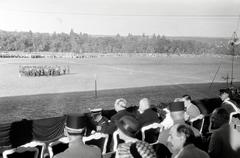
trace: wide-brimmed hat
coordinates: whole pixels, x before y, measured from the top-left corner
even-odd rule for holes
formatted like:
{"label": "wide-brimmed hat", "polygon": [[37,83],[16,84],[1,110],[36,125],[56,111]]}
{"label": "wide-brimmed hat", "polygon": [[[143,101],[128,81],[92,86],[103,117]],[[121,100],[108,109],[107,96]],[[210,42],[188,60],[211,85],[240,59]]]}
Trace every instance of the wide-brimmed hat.
{"label": "wide-brimmed hat", "polygon": [[127,116],[123,116],[118,120],[116,121],[116,125],[122,132],[128,136],[133,137],[135,138],[140,130],[140,128],[141,128],[139,123],[134,117],[130,116],[129,116],[125,115]]}
{"label": "wide-brimmed hat", "polygon": [[68,130],[72,133],[81,133],[86,126],[87,122],[87,117],[83,114],[70,114],[66,115],[66,123],[65,125],[67,130]]}
{"label": "wide-brimmed hat", "polygon": [[184,111],[185,107],[184,109],[184,102],[180,101],[176,102],[174,102],[169,105],[169,108],[170,112],[183,111]]}

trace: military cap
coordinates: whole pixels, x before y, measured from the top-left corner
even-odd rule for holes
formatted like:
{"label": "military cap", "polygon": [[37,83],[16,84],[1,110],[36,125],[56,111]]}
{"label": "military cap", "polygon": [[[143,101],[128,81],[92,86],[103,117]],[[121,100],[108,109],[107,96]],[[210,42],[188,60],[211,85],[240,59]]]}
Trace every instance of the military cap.
{"label": "military cap", "polygon": [[176,102],[174,102],[169,105],[169,108],[170,112],[180,111],[184,111],[184,102],[180,101]]}

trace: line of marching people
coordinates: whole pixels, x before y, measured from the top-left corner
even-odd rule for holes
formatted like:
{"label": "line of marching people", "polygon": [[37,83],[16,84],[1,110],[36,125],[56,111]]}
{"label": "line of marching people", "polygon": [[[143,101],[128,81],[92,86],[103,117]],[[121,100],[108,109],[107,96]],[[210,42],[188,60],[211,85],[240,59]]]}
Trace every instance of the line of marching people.
{"label": "line of marching people", "polygon": [[[220,97],[222,100],[222,105],[214,110],[211,114],[210,117],[207,134],[203,134],[202,129],[196,128],[193,126],[193,122],[197,120],[204,120],[205,116],[201,112],[197,106],[193,104],[189,95],[183,95],[182,98],[177,98],[167,107],[163,109],[152,106],[150,100],[146,98],[141,99],[138,106],[130,106],[124,98],[117,99],[114,105],[116,113],[112,115],[109,119],[103,115],[101,109],[95,109],[91,111],[91,117],[95,127],[92,133],[97,132],[105,133],[111,135],[117,131],[119,137],[123,142],[118,144],[116,150],[110,153],[112,155],[104,155],[103,157],[130,158],[214,158],[240,158],[240,106],[229,98],[229,89],[222,89],[220,92]],[[66,122],[65,132],[69,139],[69,148],[60,154],[55,155],[56,158],[64,158],[69,157],[73,158],[77,157],[88,158],[95,158],[102,157],[100,149],[94,146],[89,146],[84,144],[82,139],[86,132],[86,126],[87,128],[85,117],[82,115],[69,114],[67,117]],[[141,128],[157,122],[162,127],[160,133],[157,137],[157,142],[151,144],[143,140],[142,139]],[[149,137],[155,137],[153,135]]]}

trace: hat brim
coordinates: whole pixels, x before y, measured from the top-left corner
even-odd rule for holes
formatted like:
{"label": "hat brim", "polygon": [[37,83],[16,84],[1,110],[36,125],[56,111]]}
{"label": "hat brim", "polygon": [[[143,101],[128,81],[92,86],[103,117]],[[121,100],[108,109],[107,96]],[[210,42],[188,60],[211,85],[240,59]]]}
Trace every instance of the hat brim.
{"label": "hat brim", "polygon": [[77,129],[71,128],[66,126],[65,128],[71,133],[82,133],[84,129],[85,128]]}

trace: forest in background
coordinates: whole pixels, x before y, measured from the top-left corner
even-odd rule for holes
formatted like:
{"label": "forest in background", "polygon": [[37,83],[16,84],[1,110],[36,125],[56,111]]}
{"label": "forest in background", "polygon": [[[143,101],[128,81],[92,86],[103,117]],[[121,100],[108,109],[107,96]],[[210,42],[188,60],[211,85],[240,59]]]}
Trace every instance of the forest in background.
{"label": "forest in background", "polygon": [[[102,36],[90,35],[86,33],[77,33],[71,30],[69,34],[65,33],[33,33],[32,31],[26,32],[18,32],[0,31],[0,51],[12,51],[35,52],[67,52],[80,53],[78,54],[85,53],[156,53],[179,54],[197,54],[195,55],[207,54],[232,55],[233,53],[232,48],[228,44],[229,39],[223,38],[214,38],[174,37],[168,37],[154,34],[150,36],[145,34],[139,35],[133,35],[129,33],[127,36],[122,36],[118,34],[114,36]],[[240,48],[239,47],[235,48],[235,55],[240,55]]]}

